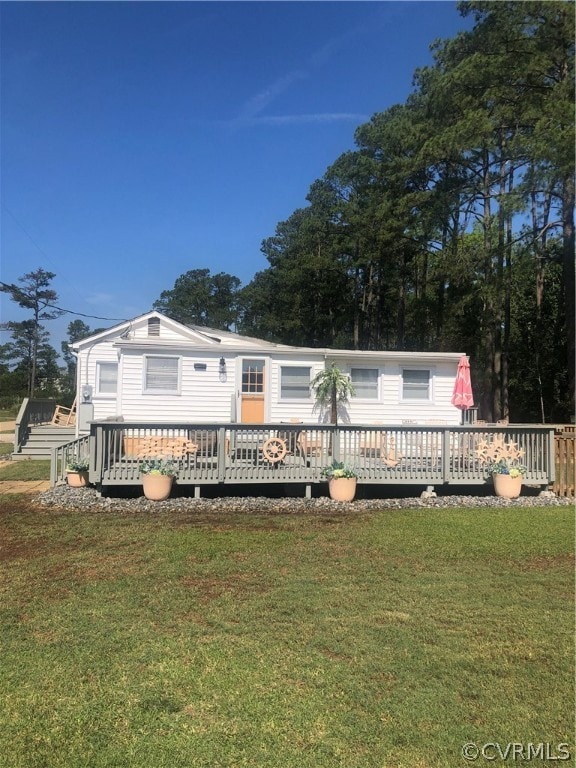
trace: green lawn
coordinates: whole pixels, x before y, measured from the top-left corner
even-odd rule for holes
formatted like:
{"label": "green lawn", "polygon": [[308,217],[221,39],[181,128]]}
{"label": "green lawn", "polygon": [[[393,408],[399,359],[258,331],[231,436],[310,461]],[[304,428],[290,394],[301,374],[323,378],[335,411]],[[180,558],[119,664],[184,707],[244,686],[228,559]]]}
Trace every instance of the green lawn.
{"label": "green lawn", "polygon": [[197,513],[72,513],[34,509],[18,496],[0,505],[0,598],[2,651],[0,669],[0,746],[3,768],[241,768],[459,768],[464,743],[571,743],[573,732],[573,640],[574,618],[573,516],[571,508],[431,509],[297,516],[252,516]]}
{"label": "green lawn", "polygon": [[11,441],[10,443],[6,442],[0,442],[0,456],[5,456],[9,455],[13,452],[14,448],[14,445]]}
{"label": "green lawn", "polygon": [[[20,460],[3,462],[0,466],[0,481],[9,480],[46,480],[50,479],[50,460]],[[0,443],[0,446],[7,445]]]}

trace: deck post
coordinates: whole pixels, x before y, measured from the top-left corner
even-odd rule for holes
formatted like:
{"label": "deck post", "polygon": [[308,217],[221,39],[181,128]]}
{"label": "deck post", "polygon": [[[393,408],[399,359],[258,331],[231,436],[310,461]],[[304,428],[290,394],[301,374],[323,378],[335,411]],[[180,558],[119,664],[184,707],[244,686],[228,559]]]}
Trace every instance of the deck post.
{"label": "deck post", "polygon": [[194,498],[196,499],[200,499],[201,497],[201,486],[197,485],[195,485],[194,488]]}
{"label": "deck post", "polygon": [[226,459],[226,428],[221,426],[218,430],[217,449],[217,474],[219,483],[223,483],[225,479]]}
{"label": "deck post", "polygon": [[[98,425],[92,425],[90,438],[89,439],[91,463],[89,471],[89,481],[94,484],[98,483],[102,483],[103,477],[104,458],[103,454],[104,450],[104,431],[102,426]],[[110,461],[110,457],[106,457],[108,464]]]}
{"label": "deck post", "polygon": [[59,447],[53,447],[51,451],[50,474],[50,484],[52,488],[56,485],[58,474],[58,459]]}
{"label": "deck post", "polygon": [[553,429],[548,432],[548,441],[547,439],[548,447],[548,474],[549,484],[553,484],[556,479],[555,444],[555,432]]}
{"label": "deck post", "polygon": [[312,487],[310,483],[305,484],[305,498],[307,499],[311,499],[312,495]]}
{"label": "deck post", "polygon": [[[441,460],[442,464],[442,479],[444,483],[449,482],[450,478],[451,440],[451,433],[450,428],[445,428],[442,433],[442,456]],[[458,438],[458,444],[461,445],[461,438]]]}

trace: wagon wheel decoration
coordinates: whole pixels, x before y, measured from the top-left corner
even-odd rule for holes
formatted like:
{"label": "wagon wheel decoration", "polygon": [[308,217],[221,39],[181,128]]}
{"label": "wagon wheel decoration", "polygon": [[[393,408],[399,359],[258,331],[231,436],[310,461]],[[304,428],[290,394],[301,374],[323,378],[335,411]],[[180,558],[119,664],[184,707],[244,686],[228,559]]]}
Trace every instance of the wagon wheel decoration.
{"label": "wagon wheel decoration", "polygon": [[286,456],[287,450],[286,442],[282,438],[272,437],[265,441],[262,448],[263,457],[270,463],[276,463],[281,461]]}

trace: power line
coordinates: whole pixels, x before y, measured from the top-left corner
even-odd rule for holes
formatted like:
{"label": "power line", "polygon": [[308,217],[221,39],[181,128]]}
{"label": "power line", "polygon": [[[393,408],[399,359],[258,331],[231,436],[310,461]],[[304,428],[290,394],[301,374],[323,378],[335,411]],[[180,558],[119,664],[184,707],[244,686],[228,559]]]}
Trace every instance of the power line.
{"label": "power line", "polygon": [[[128,318],[112,318],[92,315],[78,312],[47,303],[42,306],[55,309],[61,312],[87,318],[113,322],[124,322],[128,321]],[[0,290],[6,289],[7,293],[13,288],[20,290],[17,286],[5,283],[0,280]]]}
{"label": "power line", "polygon": [[[44,250],[40,246],[32,236],[6,205],[3,201],[1,204],[2,209],[7,213],[26,236],[42,256],[51,264],[54,269],[59,269]],[[123,321],[125,318],[107,318],[89,315],[68,310],[61,310],[61,311],[72,314],[92,319],[116,321]],[[65,273],[63,278],[79,297],[83,302],[85,299],[71,282],[67,279]],[[55,307],[57,309],[61,308]]]}
{"label": "power line", "polygon": [[9,215],[21,230],[28,238],[39,252],[46,258],[48,262],[52,263],[51,259],[46,253],[38,244],[30,234],[7,207],[3,202],[2,207]]}
{"label": "power line", "polygon": [[96,319],[105,321],[116,322],[127,322],[129,318],[110,318],[81,313],[59,307],[55,305],[47,304],[45,306],[56,309],[62,312],[74,315],[91,319]]}

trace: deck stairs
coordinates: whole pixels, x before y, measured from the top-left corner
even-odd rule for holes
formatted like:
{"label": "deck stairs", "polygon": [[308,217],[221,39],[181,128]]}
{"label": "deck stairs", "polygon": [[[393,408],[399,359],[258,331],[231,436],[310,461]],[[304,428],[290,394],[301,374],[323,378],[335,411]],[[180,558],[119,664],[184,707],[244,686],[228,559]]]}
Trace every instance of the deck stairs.
{"label": "deck stairs", "polygon": [[75,439],[75,426],[58,426],[50,423],[32,426],[29,427],[27,434],[19,450],[12,454],[12,460],[19,460],[50,459],[51,457],[53,448],[67,443]]}

